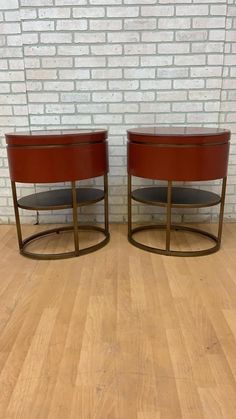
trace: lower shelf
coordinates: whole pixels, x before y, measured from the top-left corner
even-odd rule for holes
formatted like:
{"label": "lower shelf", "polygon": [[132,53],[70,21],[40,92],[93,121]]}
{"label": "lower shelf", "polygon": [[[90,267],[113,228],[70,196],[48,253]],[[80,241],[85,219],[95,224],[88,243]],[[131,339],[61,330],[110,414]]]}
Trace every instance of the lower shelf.
{"label": "lower shelf", "polygon": [[[52,190],[44,192],[40,192],[23,197],[18,200],[18,205],[20,208],[32,210],[46,210],[57,209],[72,208],[72,189],[59,189],[57,190]],[[93,188],[77,188],[76,190],[77,202],[78,206],[89,205],[100,201],[104,199],[104,191],[99,189]]]}
{"label": "lower shelf", "polygon": [[[221,202],[221,197],[217,194],[207,191],[198,189],[181,187],[172,187],[172,192],[171,207],[205,207],[217,205]],[[132,191],[132,199],[147,204],[161,206],[167,206],[167,187],[156,187],[152,187],[140,188]]]}

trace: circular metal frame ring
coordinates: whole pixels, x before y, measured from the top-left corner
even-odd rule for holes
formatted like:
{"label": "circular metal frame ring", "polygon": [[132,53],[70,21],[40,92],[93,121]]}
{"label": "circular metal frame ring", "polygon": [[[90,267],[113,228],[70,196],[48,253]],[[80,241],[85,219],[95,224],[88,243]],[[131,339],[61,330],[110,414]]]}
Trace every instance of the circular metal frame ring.
{"label": "circular metal frame ring", "polygon": [[59,253],[37,253],[31,252],[26,250],[27,246],[34,241],[48,235],[54,234],[58,234],[62,232],[69,231],[73,231],[74,227],[72,226],[60,227],[43,231],[30,236],[23,240],[23,245],[20,250],[20,254],[33,259],[46,260],[60,259],[64,259],[84,255],[95,251],[105,246],[109,242],[110,238],[110,234],[103,228],[96,226],[87,225],[85,226],[79,226],[77,231],[82,231],[86,230],[102,232],[105,237],[103,240],[96,244],[79,250],[77,254],[76,250],[72,251]]}
{"label": "circular metal frame ring", "polygon": [[219,250],[220,246],[220,242],[216,236],[206,231],[197,228],[178,225],[171,225],[171,230],[180,231],[186,231],[198,234],[202,236],[206,237],[215,242],[215,245],[209,248],[202,250],[183,251],[173,250],[169,250],[158,248],[152,247],[136,241],[133,237],[134,234],[142,231],[159,229],[166,230],[166,225],[149,225],[147,226],[142,226],[132,229],[130,234],[128,237],[129,242],[135,246],[143,250],[163,255],[174,256],[184,256],[188,257],[199,256],[207,255],[215,252]]}

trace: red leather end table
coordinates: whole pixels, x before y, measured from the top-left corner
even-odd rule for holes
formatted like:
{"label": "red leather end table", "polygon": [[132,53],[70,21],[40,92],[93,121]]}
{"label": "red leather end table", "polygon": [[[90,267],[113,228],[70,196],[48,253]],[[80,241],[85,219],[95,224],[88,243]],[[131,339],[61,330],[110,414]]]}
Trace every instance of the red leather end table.
{"label": "red leather end table", "polygon": [[[128,238],[131,243],[139,248],[164,255],[187,256],[196,256],[209,254],[215,252],[220,248],[222,232],[227,170],[229,151],[230,131],[216,128],[186,127],[145,127],[128,130],[128,160],[127,164],[128,176]],[[214,206],[220,204],[218,231],[217,235],[192,227],[172,223],[171,218],[172,208],[197,208]],[[166,208],[166,224],[148,225],[132,228],[132,200],[147,204]],[[214,242],[213,246],[202,250],[191,250],[181,251],[171,249],[171,230],[183,230],[200,234]],[[163,248],[152,247],[138,241],[134,238],[135,234],[143,230],[154,230],[157,229],[166,229],[166,239]],[[188,187],[173,186],[173,181],[194,182],[215,180],[222,179],[221,195],[207,191]],[[132,190],[132,176],[149,179],[167,181],[167,187],[156,186]]]}
{"label": "red leather end table", "polygon": [[[108,184],[107,180],[108,166],[107,130],[90,130],[62,131],[44,131],[24,132],[6,134],[7,150],[13,198],[17,231],[20,253],[31,258],[44,259],[59,259],[82,255],[101,248],[109,241],[108,216]],[[56,210],[71,208],[73,213],[73,225],[51,229],[33,235],[23,240],[19,212],[19,208],[30,210]],[[47,235],[73,229],[74,235],[74,251],[52,254],[35,253],[28,250],[27,246],[33,241]],[[92,204],[104,200],[104,228],[93,225],[78,225],[77,212],[77,207]],[[16,182],[23,183],[47,183],[70,182],[71,188],[59,188],[26,196],[18,199],[17,194]],[[80,248],[78,230],[94,230],[102,233],[105,237],[97,244],[84,248]],[[76,187],[76,181],[93,178],[99,176],[104,176],[104,189]]]}

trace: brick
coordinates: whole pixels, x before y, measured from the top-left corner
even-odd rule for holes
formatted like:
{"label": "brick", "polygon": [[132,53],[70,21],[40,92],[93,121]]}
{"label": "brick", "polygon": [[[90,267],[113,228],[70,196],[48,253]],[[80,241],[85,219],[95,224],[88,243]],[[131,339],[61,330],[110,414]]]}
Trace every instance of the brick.
{"label": "brick", "polygon": [[107,16],[110,17],[116,17],[114,18],[121,17],[125,17],[123,18],[132,17],[137,17],[139,14],[139,8],[137,7],[128,7],[130,6],[125,7],[121,6],[122,7],[107,7],[106,12],[107,10]]}
{"label": "brick", "polygon": [[0,3],[0,9],[4,10],[5,8],[6,10],[13,9],[18,9],[18,0],[12,0],[4,1],[6,0],[1,0]]}
{"label": "brick", "polygon": [[180,43],[182,44],[176,43],[172,43],[170,44],[166,43],[164,44],[159,44],[158,47],[158,53],[161,54],[177,54],[188,53],[190,49],[190,46],[186,43]]}
{"label": "brick", "polygon": [[205,123],[203,122],[209,123],[214,122],[218,122],[218,113],[213,113],[215,112],[209,113],[210,112],[206,113],[188,113],[187,116],[187,122],[192,123]]}
{"label": "brick", "polygon": [[24,62],[21,58],[19,59],[15,59],[9,60],[9,66],[10,70],[24,70]]}
{"label": "brick", "polygon": [[21,32],[21,28],[19,23],[15,23],[16,22],[12,23],[1,23],[1,34],[16,34]]}
{"label": "brick", "polygon": [[157,67],[164,66],[168,66],[172,64],[173,59],[171,56],[165,55],[167,56],[147,56],[141,57],[141,66],[152,66]]}
{"label": "brick", "polygon": [[157,77],[160,78],[172,78],[170,79],[177,78],[183,78],[188,77],[188,72],[189,72],[188,68],[159,68],[161,69],[157,69]]}
{"label": "brick", "polygon": [[154,17],[165,16],[170,16],[174,15],[174,7],[172,6],[142,6],[141,9],[141,16],[150,16]]}
{"label": "brick", "polygon": [[91,43],[104,43],[106,39],[105,34],[106,33],[88,33],[80,32],[74,34],[74,39],[75,43],[84,43],[88,44]]}
{"label": "brick", "polygon": [[162,102],[158,103],[141,103],[140,106],[140,110],[142,113],[149,112],[161,113],[164,112],[170,112],[171,108],[170,103],[165,103]]}
{"label": "brick", "polygon": [[40,46],[36,45],[38,46],[26,46],[24,49],[25,55],[28,56],[46,56],[55,55],[56,51],[56,50],[55,46]]}
{"label": "brick", "polygon": [[[64,102],[69,102],[67,103],[76,102],[89,102],[91,98],[91,94],[86,92],[87,93],[77,93],[74,92],[70,93],[61,93],[60,98],[61,101]],[[51,100],[50,101],[51,103]]]}
{"label": "brick", "polygon": [[59,124],[60,122],[60,118],[59,116],[55,116],[49,115],[51,116],[43,115],[32,115],[31,117],[30,115],[30,120],[31,124],[40,125],[52,125]]}
{"label": "brick", "polygon": [[90,74],[89,70],[85,69],[69,69],[65,70],[59,70],[59,78],[62,79],[67,79],[71,80],[76,79],[74,80],[83,79],[88,79],[90,78]]}
{"label": "brick", "polygon": [[157,95],[156,99],[159,101],[171,101],[169,102],[178,101],[186,101],[187,99],[187,92],[179,91],[175,91],[171,90],[173,91],[161,92],[157,92],[156,97]]}
{"label": "brick", "polygon": [[125,92],[124,95],[125,101],[132,102],[145,102],[154,101],[155,97],[155,93],[154,92],[150,92],[142,91],[144,92],[138,91],[140,92]]}
{"label": "brick", "polygon": [[156,19],[149,18],[145,19],[141,19],[136,18],[138,19],[125,19],[124,22],[124,29],[127,30],[132,30],[132,29],[136,30],[155,29],[156,27]]}
{"label": "brick", "polygon": [[93,20],[91,20],[89,24],[89,29],[99,31],[99,30],[103,31],[106,28],[107,31],[120,30],[122,29],[122,20],[120,19],[115,20],[109,19],[111,20],[105,19],[98,19],[100,20],[95,19]]}
{"label": "brick", "polygon": [[[71,57],[50,57],[44,58],[44,57],[41,59],[42,63],[42,67],[45,68],[59,68],[68,67],[72,67],[73,63],[73,58]],[[31,60],[35,60],[35,57],[34,59]]]}
{"label": "brick", "polygon": [[225,26],[225,18],[223,17],[200,17],[196,17],[198,18],[193,18],[193,28],[205,28],[203,29],[210,28],[224,28]]}
{"label": "brick", "polygon": [[139,82],[135,80],[126,80],[128,81],[122,80],[108,81],[109,89],[112,90],[134,90],[138,89],[139,85]]}
{"label": "brick", "polygon": [[156,45],[154,44],[149,44],[143,43],[145,44],[138,43],[136,44],[129,44],[124,46],[124,54],[127,55],[143,55],[148,54],[146,55],[155,54],[156,52]]}
{"label": "brick", "polygon": [[112,44],[110,45],[103,45],[91,46],[91,51],[92,55],[118,55],[122,54],[122,49],[121,45]]}
{"label": "brick", "polygon": [[53,114],[64,114],[68,113],[69,114],[75,113],[75,105],[71,104],[46,104],[45,107],[46,113]]}
{"label": "brick", "polygon": [[12,82],[11,87],[12,92],[15,93],[25,93],[26,91],[26,86],[25,82]]}
{"label": "brick", "polygon": [[45,93],[42,92],[38,93],[28,93],[28,96],[29,102],[39,103],[37,102],[43,103],[54,102],[58,102],[59,98],[59,97],[58,93]]}
{"label": "brick", "polygon": [[[20,44],[27,45],[37,44],[39,40],[39,34],[35,33],[22,33],[21,41]],[[48,33],[47,36],[48,38]]]}
{"label": "brick", "polygon": [[69,18],[71,14],[71,12],[70,8],[55,8],[49,7],[51,8],[38,9],[38,17],[41,19],[45,19],[49,18],[53,19],[64,18]]}
{"label": "brick", "polygon": [[122,0],[90,0],[90,4],[98,5],[102,4],[100,5],[117,5],[122,3]]}
{"label": "brick", "polygon": [[[13,119],[13,117],[5,116],[0,116],[0,126],[6,127],[7,126],[12,127],[19,126],[17,127],[27,126],[28,122],[28,118],[26,117],[21,117],[23,116],[17,117],[15,115]],[[2,168],[1,171],[3,170]],[[8,174],[8,171],[7,172]]]}
{"label": "brick", "polygon": [[56,22],[56,30],[59,31],[79,31],[85,30],[89,27],[88,26],[87,20],[83,19],[76,19],[72,20],[68,19],[61,19]]}
{"label": "brick", "polygon": [[92,78],[95,79],[118,79],[122,78],[122,70],[120,69],[112,69],[102,68],[104,69],[100,69],[92,70]]}
{"label": "brick", "polygon": [[[58,6],[64,6],[66,5],[71,6],[75,5],[76,7],[78,4],[78,0],[55,0],[55,5]],[[87,4],[87,0],[79,0],[80,5],[85,5]]]}
{"label": "brick", "polygon": [[158,21],[158,28],[161,29],[189,29],[191,25],[191,20],[192,19],[184,17],[186,18],[160,18]]}
{"label": "brick", "polygon": [[190,71],[191,77],[220,77],[222,73],[222,69],[221,67],[211,66],[206,66],[202,68],[201,67],[197,68],[199,67],[192,68]]}
{"label": "brick", "polygon": [[160,114],[156,115],[156,122],[159,124],[168,124],[166,125],[173,124],[183,124],[185,121],[185,114],[181,113],[162,113],[164,114]]}
{"label": "brick", "polygon": [[225,30],[219,29],[213,29],[209,30],[209,40],[212,41],[224,41],[226,36],[226,41],[229,34],[227,31],[225,34]]}
{"label": "brick", "polygon": [[23,21],[22,23],[22,27],[23,31],[27,32],[44,31],[54,31],[55,27],[54,26],[54,22],[52,21],[37,21],[33,20],[31,21]]}
{"label": "brick", "polygon": [[36,10],[34,9],[27,9],[21,8],[20,11],[20,16],[21,20],[31,20],[36,18],[37,16]]}
{"label": "brick", "polygon": [[202,55],[198,54],[195,55],[193,54],[189,55],[180,55],[175,57],[174,60],[174,64],[178,66],[192,66],[196,65],[197,66],[206,64],[206,55],[200,54]]}
{"label": "brick", "polygon": [[177,31],[175,37],[176,41],[203,41],[207,40],[208,35],[208,31],[206,30],[194,30],[190,29],[192,30],[181,31]]}
{"label": "brick", "polygon": [[93,101],[98,102],[121,102],[122,100],[122,93],[120,92],[104,92],[102,93],[96,92],[92,94]]}
{"label": "brick", "polygon": [[4,14],[5,21],[9,21],[18,22],[20,19],[19,11],[17,9],[16,11],[12,11],[6,12]]}
{"label": "brick", "polygon": [[105,90],[107,89],[107,85],[106,81],[88,80],[90,81],[77,81],[76,84],[76,89],[80,91],[87,90],[95,91],[96,90]]}
{"label": "brick", "polygon": [[139,58],[137,57],[127,57],[121,56],[119,57],[109,57],[108,60],[108,66],[111,67],[129,67],[138,66],[139,64]]}
{"label": "brick", "polygon": [[57,79],[57,70],[39,69],[27,69],[26,72],[26,76],[28,80],[33,79],[39,80],[40,79],[46,79],[44,80],[53,79]]}
{"label": "brick", "polygon": [[24,62],[25,67],[26,69],[31,68],[39,68],[40,66],[40,59],[35,57],[25,57]]}
{"label": "brick", "polygon": [[41,7],[45,5],[46,6],[52,6],[53,4],[53,0],[21,0],[21,7],[27,6],[30,7],[38,6]]}
{"label": "brick", "polygon": [[159,31],[151,31],[145,32],[147,31],[142,32],[142,42],[168,42],[173,41],[174,37],[174,32],[172,31],[161,31],[157,30]]}
{"label": "brick", "polygon": [[73,16],[75,18],[87,18],[94,17],[96,18],[105,16],[105,9],[102,7],[76,7],[78,8],[73,8],[73,12],[72,10]]}
{"label": "brick", "polygon": [[[128,103],[126,104],[114,103],[116,104],[109,104],[109,112],[112,113],[122,113],[120,114],[129,113],[137,113],[139,110],[139,105],[135,103],[135,104]],[[109,138],[109,142],[110,144],[110,140]]]}
{"label": "brick", "polygon": [[211,100],[219,100],[220,96],[220,92],[208,90],[204,89],[206,90],[201,90],[197,91],[189,92],[189,99],[192,100],[198,100],[202,101]]}
{"label": "brick", "polygon": [[189,102],[174,102],[172,105],[172,110],[175,112],[202,112],[203,110],[203,104],[198,102],[191,102],[187,101]]}
{"label": "brick", "polygon": [[207,59],[208,63],[208,65],[223,65],[224,63],[224,55],[222,54],[210,54],[212,55],[208,55]]}
{"label": "brick", "polygon": [[0,81],[6,82],[10,81],[8,82],[20,81],[24,80],[24,75],[23,71],[9,71],[5,72],[4,71],[0,72]]}
{"label": "brick", "polygon": [[99,115],[94,115],[93,118],[95,124],[121,124],[122,122],[122,117],[121,115],[113,114],[101,114]]}
{"label": "brick", "polygon": [[200,89],[204,87],[204,80],[200,79],[201,80],[195,79],[190,80],[188,79],[183,79],[179,80],[174,80],[174,88],[177,89]]}
{"label": "brick", "polygon": [[72,34],[70,33],[52,33],[49,37],[48,33],[42,33],[44,34],[40,34],[40,39],[41,43],[51,44],[63,43],[61,44],[67,43],[71,43],[72,41]]}
{"label": "brick", "polygon": [[[221,5],[211,5],[210,8],[210,14],[213,15],[221,15],[225,16],[227,11],[227,5],[225,4]],[[228,15],[230,15],[230,6],[228,9]],[[236,12],[236,9],[234,9],[234,12]],[[232,15],[235,16],[235,13]]]}
{"label": "brick", "polygon": [[73,82],[57,81],[52,81],[48,82],[44,82],[44,88],[45,90],[60,91],[72,91],[74,88],[74,84]]}
{"label": "brick", "polygon": [[141,89],[146,90],[163,90],[170,89],[171,87],[171,81],[169,80],[141,80],[140,85],[141,83]]}
{"label": "brick", "polygon": [[195,15],[199,16],[204,15],[208,15],[209,11],[209,9],[208,5],[204,5],[200,4],[202,5],[177,5],[176,8],[176,15],[179,16],[195,16]]}
{"label": "brick", "polygon": [[124,72],[124,78],[131,79],[144,79],[155,78],[155,69],[151,68],[133,68],[131,69],[125,69]]}
{"label": "brick", "polygon": [[67,116],[62,116],[61,120],[62,124],[74,124],[78,125],[87,124],[91,124],[91,116],[89,115],[65,115]]}
{"label": "brick", "polygon": [[107,105],[105,104],[94,104],[88,103],[90,104],[85,104],[79,103],[81,104],[76,105],[76,110],[77,108],[78,113],[92,114],[97,113],[107,113]]}
{"label": "brick", "polygon": [[87,67],[105,67],[106,64],[105,59],[104,57],[95,57],[91,56],[87,57],[82,57],[82,56],[78,58],[75,58],[75,67],[80,67],[78,68]]}
{"label": "brick", "polygon": [[74,45],[64,45],[62,46],[58,46],[57,49],[58,55],[76,55],[74,56],[83,55],[87,55],[89,51],[88,46],[82,45],[84,46]]}

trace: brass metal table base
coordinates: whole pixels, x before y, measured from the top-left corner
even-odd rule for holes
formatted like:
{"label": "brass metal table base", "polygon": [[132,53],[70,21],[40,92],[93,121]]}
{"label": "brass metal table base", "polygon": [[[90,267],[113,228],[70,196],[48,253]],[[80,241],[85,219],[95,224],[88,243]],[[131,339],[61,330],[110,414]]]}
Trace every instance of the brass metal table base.
{"label": "brass metal table base", "polygon": [[199,234],[200,235],[206,237],[210,239],[215,243],[212,247],[202,250],[194,251],[190,251],[168,250],[150,246],[144,244],[139,242],[133,238],[133,235],[141,231],[154,230],[166,230],[167,225],[150,225],[137,227],[131,230],[131,232],[128,237],[129,242],[133,245],[143,250],[163,255],[174,256],[201,256],[210,254],[215,252],[219,249],[220,245],[217,236],[203,230],[197,228],[179,225],[171,224],[171,230],[178,231],[186,231]]}
{"label": "brass metal table base", "polygon": [[103,228],[97,226],[89,225],[85,226],[78,226],[78,232],[83,231],[94,231],[101,232],[105,237],[103,240],[96,244],[82,249],[59,253],[50,253],[46,254],[31,252],[27,250],[28,245],[37,240],[46,236],[54,234],[59,234],[63,232],[69,231],[73,231],[74,227],[72,226],[68,226],[55,228],[40,232],[32,235],[23,240],[22,245],[20,249],[20,254],[30,258],[42,260],[60,259],[64,259],[73,257],[80,256],[90,253],[99,249],[103,247],[108,243],[110,239],[110,233]]}

